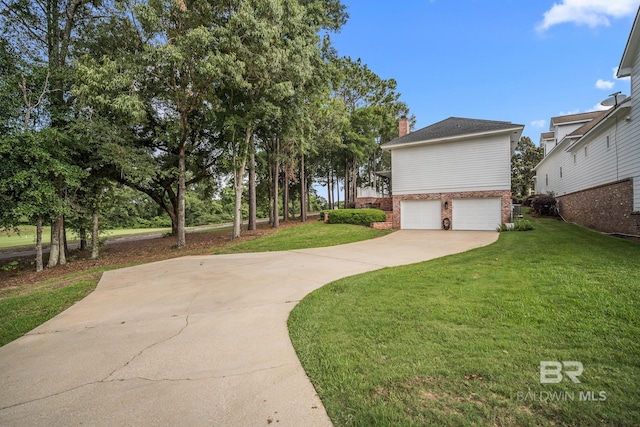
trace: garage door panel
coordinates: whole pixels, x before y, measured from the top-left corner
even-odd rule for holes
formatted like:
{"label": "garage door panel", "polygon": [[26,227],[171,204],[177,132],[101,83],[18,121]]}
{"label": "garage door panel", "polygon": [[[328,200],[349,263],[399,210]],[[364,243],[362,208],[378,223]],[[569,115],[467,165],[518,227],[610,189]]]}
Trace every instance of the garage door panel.
{"label": "garage door panel", "polygon": [[502,223],[501,206],[501,198],[477,198],[475,199],[454,199],[452,203],[452,228],[455,230],[495,230],[498,225]]}
{"label": "garage door panel", "polygon": [[441,205],[439,200],[406,200],[401,202],[401,229],[440,229],[440,215]]}

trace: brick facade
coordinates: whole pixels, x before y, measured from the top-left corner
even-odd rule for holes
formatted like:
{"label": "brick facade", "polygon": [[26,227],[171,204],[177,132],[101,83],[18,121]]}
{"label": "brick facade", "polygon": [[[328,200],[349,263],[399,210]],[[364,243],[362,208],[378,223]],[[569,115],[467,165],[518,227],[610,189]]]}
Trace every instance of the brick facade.
{"label": "brick facade", "polygon": [[450,229],[454,228],[452,213],[452,201],[456,199],[481,198],[489,198],[500,197],[502,202],[502,222],[506,223],[510,222],[511,216],[511,190],[494,190],[490,191],[455,192],[443,193],[416,194],[393,196],[393,229],[400,229],[401,209],[401,200],[441,200],[441,225],[444,218],[450,219]]}
{"label": "brick facade", "polygon": [[633,212],[633,200],[634,196],[633,179],[630,178],[557,197],[560,213],[566,221],[573,222],[586,227],[603,232],[629,234],[636,235],[640,234],[640,212]]}
{"label": "brick facade", "polygon": [[391,212],[393,209],[392,198],[390,197],[381,198],[369,197],[363,197],[359,198],[356,198],[356,208],[369,207],[375,207],[382,210]]}

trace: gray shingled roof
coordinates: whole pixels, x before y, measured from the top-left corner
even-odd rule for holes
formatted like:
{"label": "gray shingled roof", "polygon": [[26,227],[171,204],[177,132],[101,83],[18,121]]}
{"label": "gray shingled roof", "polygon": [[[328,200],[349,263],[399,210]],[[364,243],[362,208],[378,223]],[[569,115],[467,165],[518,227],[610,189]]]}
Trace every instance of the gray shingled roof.
{"label": "gray shingled roof", "polygon": [[555,133],[553,132],[545,132],[541,134],[541,138],[544,139],[553,139],[555,135]]}
{"label": "gray shingled roof", "polygon": [[599,117],[602,111],[593,111],[589,112],[569,115],[553,117],[551,120],[551,125],[563,123],[579,122],[584,121],[588,121]]}
{"label": "gray shingled roof", "polygon": [[632,98],[628,97],[618,104],[615,108],[611,108],[607,110],[596,112],[600,114],[598,114],[590,121],[586,123],[579,128],[569,134],[568,136],[573,137],[580,137],[586,134],[597,125],[620,108],[629,102]]}
{"label": "gray shingled roof", "polygon": [[512,129],[525,126],[503,121],[497,121],[474,119],[454,117],[450,117],[442,121],[390,141],[382,145],[382,148],[403,144],[456,137],[465,135]]}
{"label": "gray shingled roof", "polygon": [[607,116],[608,111],[600,111],[598,115],[597,115],[591,120],[572,132],[566,136],[573,137],[578,137],[583,135],[593,128]]}

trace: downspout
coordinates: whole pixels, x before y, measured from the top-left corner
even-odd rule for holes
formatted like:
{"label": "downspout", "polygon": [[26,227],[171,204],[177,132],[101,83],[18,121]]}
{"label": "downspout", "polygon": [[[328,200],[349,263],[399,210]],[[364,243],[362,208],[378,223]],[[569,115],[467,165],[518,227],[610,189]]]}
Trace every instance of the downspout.
{"label": "downspout", "polygon": [[615,123],[614,140],[615,147],[616,167],[616,178],[617,182],[620,178],[619,177],[619,164],[618,147],[617,140],[618,124],[618,120],[616,115],[615,119]]}

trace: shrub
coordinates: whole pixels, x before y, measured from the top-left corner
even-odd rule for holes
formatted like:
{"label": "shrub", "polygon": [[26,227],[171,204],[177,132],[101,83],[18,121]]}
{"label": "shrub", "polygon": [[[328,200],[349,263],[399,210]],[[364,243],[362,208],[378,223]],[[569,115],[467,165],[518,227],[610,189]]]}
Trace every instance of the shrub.
{"label": "shrub", "polygon": [[384,222],[386,219],[386,215],[383,210],[375,209],[341,209],[337,210],[329,211],[328,222],[331,224],[339,224],[337,223],[360,225],[368,226],[373,222]]}
{"label": "shrub", "polygon": [[557,201],[553,196],[547,195],[538,195],[533,198],[531,203],[532,209],[537,213],[541,215],[545,215],[556,216],[556,207]]}
{"label": "shrub", "polygon": [[526,231],[534,229],[532,222],[528,220],[521,220],[514,223],[506,224],[502,224],[495,229],[499,232],[512,231]]}

